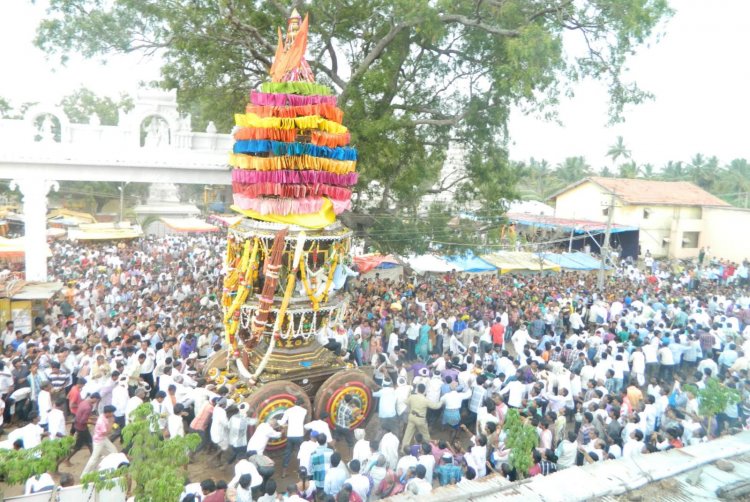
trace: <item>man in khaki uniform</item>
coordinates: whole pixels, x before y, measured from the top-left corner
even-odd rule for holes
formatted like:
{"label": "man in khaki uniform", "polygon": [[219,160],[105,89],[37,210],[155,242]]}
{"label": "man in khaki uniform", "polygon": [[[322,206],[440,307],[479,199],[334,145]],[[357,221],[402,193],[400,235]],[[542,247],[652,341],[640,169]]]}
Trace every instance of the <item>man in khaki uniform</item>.
{"label": "man in khaki uniform", "polygon": [[438,409],[442,407],[442,403],[430,401],[424,394],[426,389],[424,384],[420,383],[417,387],[417,393],[410,395],[406,402],[409,408],[406,430],[401,444],[406,448],[410,447],[415,431],[422,435],[424,441],[430,441],[430,436],[426,417],[427,409]]}

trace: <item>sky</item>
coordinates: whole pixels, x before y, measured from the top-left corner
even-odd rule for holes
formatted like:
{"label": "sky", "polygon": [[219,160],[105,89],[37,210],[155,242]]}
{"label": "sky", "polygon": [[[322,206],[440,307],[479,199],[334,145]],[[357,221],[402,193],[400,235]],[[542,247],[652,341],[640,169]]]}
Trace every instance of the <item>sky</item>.
{"label": "sky", "polygon": [[[695,154],[716,155],[723,163],[738,157],[750,158],[747,121],[750,117],[750,66],[747,51],[746,25],[750,15],[750,0],[671,0],[676,13],[661,29],[663,35],[660,40],[643,47],[629,59],[627,77],[655,95],[654,101],[625,109],[625,123],[608,126],[606,87],[596,82],[584,82],[574,87],[575,97],[563,100],[558,108],[560,125],[514,111],[510,123],[510,157],[516,160],[545,159],[554,165],[568,157],[582,155],[596,170],[607,164],[606,151],[619,134],[623,137],[636,163],[653,163],[658,168],[669,160],[687,160]],[[1,0],[0,6],[0,66],[0,96],[16,104],[28,101],[59,102],[60,98],[83,85],[98,93],[115,97],[123,91],[134,95],[139,82],[159,78],[159,60],[138,55],[108,56],[106,64],[73,56],[65,68],[33,46],[35,30],[45,11],[46,0]]]}

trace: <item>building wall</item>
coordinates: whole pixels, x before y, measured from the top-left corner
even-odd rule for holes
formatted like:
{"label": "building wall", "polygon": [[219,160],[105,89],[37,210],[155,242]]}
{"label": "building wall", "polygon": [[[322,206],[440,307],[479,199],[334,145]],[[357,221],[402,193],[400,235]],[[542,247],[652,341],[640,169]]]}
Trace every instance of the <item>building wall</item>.
{"label": "building wall", "polygon": [[[690,258],[697,256],[700,246],[700,241],[705,225],[700,207],[692,206],[667,206],[633,205],[623,203],[620,199],[615,198],[613,223],[623,225],[638,227],[641,256],[648,251],[655,257]],[[607,221],[606,209],[612,199],[605,189],[591,182],[586,182],[558,196],[556,200],[555,217],[582,219],[603,222]]]}
{"label": "building wall", "polygon": [[748,230],[750,226],[750,210],[746,209],[730,207],[706,207],[703,211],[704,230],[701,234],[701,239],[699,243],[700,247],[710,247],[710,256],[731,260],[738,263],[745,259],[750,259],[750,234]]}
{"label": "building wall", "polygon": [[555,202],[555,217],[563,218],[580,219],[603,222],[607,222],[607,216],[603,212],[609,202],[609,198],[604,189],[590,182],[586,182],[558,196]]}

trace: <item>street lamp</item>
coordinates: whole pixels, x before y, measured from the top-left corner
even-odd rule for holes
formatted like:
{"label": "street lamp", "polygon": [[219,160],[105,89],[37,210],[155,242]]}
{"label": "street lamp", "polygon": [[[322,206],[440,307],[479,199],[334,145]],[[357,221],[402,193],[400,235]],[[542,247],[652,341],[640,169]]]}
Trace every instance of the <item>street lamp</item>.
{"label": "street lamp", "polygon": [[118,189],[120,192],[120,204],[119,217],[119,221],[121,224],[123,220],[124,204],[124,191],[125,187],[131,182],[121,182],[120,187],[119,185]]}

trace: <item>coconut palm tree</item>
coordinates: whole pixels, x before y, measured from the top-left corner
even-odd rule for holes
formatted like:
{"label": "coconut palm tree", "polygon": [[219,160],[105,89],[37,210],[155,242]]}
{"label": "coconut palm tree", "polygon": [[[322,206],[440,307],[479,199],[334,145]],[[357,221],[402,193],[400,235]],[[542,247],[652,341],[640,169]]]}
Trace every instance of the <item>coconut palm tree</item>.
{"label": "coconut palm tree", "polygon": [[614,145],[610,146],[608,150],[606,155],[611,158],[614,165],[619,158],[627,159],[631,159],[631,151],[627,148],[625,144],[622,136],[618,136]]}
{"label": "coconut palm tree", "polygon": [[521,190],[523,199],[544,200],[562,186],[560,180],[556,177],[551,165],[545,160],[538,161],[532,157],[526,167],[524,179]]}
{"label": "coconut palm tree", "polygon": [[637,178],[639,174],[639,169],[637,165],[634,161],[630,161],[624,163],[619,166],[618,172],[618,176],[622,178]]}
{"label": "coconut palm tree", "polygon": [[701,154],[695,154],[687,167],[687,172],[691,181],[702,188],[710,191],[715,183],[721,170],[719,163],[718,158],[714,156],[707,159]]}
{"label": "coconut palm tree", "polygon": [[679,181],[684,180],[688,178],[688,174],[684,165],[682,161],[668,161],[666,165],[663,168],[660,177],[661,178],[668,181]]}
{"label": "coconut palm tree", "polygon": [[592,174],[591,166],[586,161],[584,157],[580,156],[569,157],[557,165],[554,173],[557,178],[565,184],[569,184],[574,183]]}
{"label": "coconut palm tree", "polygon": [[747,208],[750,207],[750,163],[745,159],[734,159],[723,169],[715,186],[715,192],[718,192],[721,197],[735,205]]}
{"label": "coconut palm tree", "polygon": [[642,165],[640,169],[640,172],[644,179],[654,179],[656,176],[655,169],[652,163],[647,163],[643,165]]}

